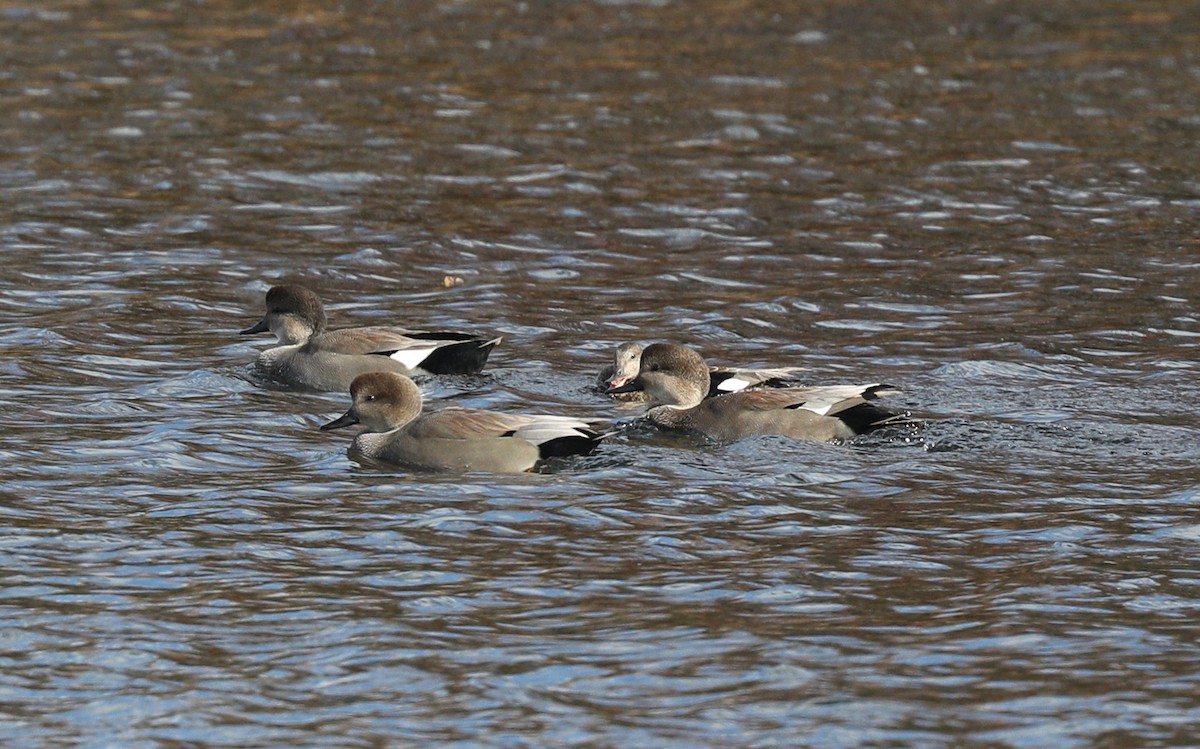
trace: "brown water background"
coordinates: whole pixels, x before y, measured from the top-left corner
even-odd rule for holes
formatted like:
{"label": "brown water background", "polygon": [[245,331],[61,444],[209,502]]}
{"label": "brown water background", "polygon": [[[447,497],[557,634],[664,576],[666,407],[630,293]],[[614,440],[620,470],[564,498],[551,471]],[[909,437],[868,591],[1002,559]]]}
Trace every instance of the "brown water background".
{"label": "brown water background", "polygon": [[[0,742],[6,747],[1135,747],[1200,744],[1200,433],[1196,421],[1200,178],[1200,5],[1149,0],[1074,2],[272,2],[115,2],[0,3],[0,467]],[[506,336],[484,375],[424,382],[430,402],[631,419],[588,387],[616,342],[674,340],[699,347],[712,362],[808,366],[811,383],[891,381],[905,391],[893,404],[933,420],[925,431],[822,446],[768,438],[707,447],[633,428],[547,476],[431,476],[357,465],[346,456],[347,435],[316,431],[348,398],[264,388],[247,366],[264,343],[235,335],[259,317],[265,288],[287,278],[319,290],[335,323],[447,326]]]}

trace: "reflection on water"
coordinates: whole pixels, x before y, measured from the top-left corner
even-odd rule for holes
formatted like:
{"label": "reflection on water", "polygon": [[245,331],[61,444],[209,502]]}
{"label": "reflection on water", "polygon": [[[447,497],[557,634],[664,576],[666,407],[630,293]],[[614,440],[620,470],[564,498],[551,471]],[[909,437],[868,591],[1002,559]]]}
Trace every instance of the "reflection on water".
{"label": "reflection on water", "polygon": [[[6,55],[0,287],[0,389],[5,399],[0,549],[5,747],[83,743],[108,746],[375,746],[392,743],[657,746],[1135,746],[1194,743],[1197,496],[1195,252],[1197,81],[1186,7],[1118,1],[990,6],[649,2],[372,4],[30,5],[0,7]],[[591,380],[617,341],[681,340],[723,363],[806,366],[812,383],[886,381],[903,386],[897,405],[934,420],[920,435],[875,434],[838,446],[764,438],[714,448],[629,425],[594,455],[540,476],[423,476],[350,462],[345,438],[315,428],[346,408],[346,394],[292,393],[254,381],[248,366],[259,348],[235,334],[259,314],[264,289],[284,277],[316,287],[338,323],[456,327],[506,336],[483,375],[424,382],[429,400],[627,420],[635,414],[594,394]]]}

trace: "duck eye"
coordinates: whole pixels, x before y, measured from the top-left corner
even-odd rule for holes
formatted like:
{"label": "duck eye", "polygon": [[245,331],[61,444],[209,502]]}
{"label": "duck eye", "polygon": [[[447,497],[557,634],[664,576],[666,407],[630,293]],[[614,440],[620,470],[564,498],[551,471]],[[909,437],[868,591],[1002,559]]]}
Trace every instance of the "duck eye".
{"label": "duck eye", "polygon": [[370,394],[366,396],[364,400],[368,402],[372,402],[376,400],[376,396],[374,394]]}

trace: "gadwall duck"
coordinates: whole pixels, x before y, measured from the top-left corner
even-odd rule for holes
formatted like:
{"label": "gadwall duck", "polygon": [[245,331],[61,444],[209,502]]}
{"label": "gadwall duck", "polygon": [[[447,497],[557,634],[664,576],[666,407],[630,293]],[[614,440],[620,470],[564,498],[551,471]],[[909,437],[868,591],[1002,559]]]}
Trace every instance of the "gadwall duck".
{"label": "gadwall duck", "polygon": [[612,389],[618,392],[645,391],[654,405],[645,414],[649,421],[662,428],[695,432],[715,441],[728,442],[753,435],[782,435],[794,438],[824,441],[851,437],[888,424],[911,423],[909,419],[880,408],[869,401],[892,391],[890,386],[878,384],[841,386],[781,388],[732,393],[705,399],[709,389],[709,371],[700,355],[689,348],[672,344],[656,343],[647,347],[642,354],[638,375],[634,380]]}
{"label": "gadwall duck", "polygon": [[320,298],[303,286],[288,284],[273,287],[266,293],[266,314],[257,324],[240,332],[245,335],[271,331],[282,345],[261,352],[256,364],[267,377],[285,384],[323,391],[345,389],[357,375],[372,371],[389,371],[404,374],[475,374],[483,368],[492,349],[500,342],[500,338],[487,340],[459,332],[426,332],[379,326],[326,330],[326,317]]}
{"label": "gadwall duck", "polygon": [[[779,388],[792,386],[797,373],[804,371],[803,367],[757,368],[732,368],[713,365],[709,367],[709,389],[706,397],[712,398],[727,393],[764,387]],[[620,345],[615,350],[613,363],[602,368],[597,377],[596,384],[600,390],[611,393],[614,399],[627,402],[649,402],[650,396],[644,391],[620,392],[613,393],[613,388],[619,388],[633,380],[638,374],[643,350],[640,344],[629,342]]]}
{"label": "gadwall duck", "polygon": [[565,416],[519,415],[470,408],[448,407],[422,414],[421,391],[410,378],[396,373],[373,372],[356,377],[349,387],[353,405],[343,416],[320,427],[325,431],[362,423],[366,430],[355,437],[351,450],[370,459],[426,470],[459,471],[525,472],[537,470],[547,458],[591,454],[605,436],[586,421]]}

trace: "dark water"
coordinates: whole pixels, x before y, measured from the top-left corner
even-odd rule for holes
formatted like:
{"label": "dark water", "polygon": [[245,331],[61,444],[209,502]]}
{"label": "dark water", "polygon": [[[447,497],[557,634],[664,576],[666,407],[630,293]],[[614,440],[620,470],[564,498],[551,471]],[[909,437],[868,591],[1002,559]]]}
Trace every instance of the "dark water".
{"label": "dark water", "polygon": [[[1200,19],[1192,3],[1126,1],[1046,3],[468,2],[220,2],[0,3],[0,251],[0,391],[6,416],[0,435],[0,741],[7,747],[491,746],[686,747],[1130,747],[1200,744],[1200,541],[1195,228],[1200,201]],[[812,383],[891,381],[905,390],[893,405],[934,420],[920,435],[877,435],[834,446],[767,438],[710,448],[634,430],[546,476],[429,476],[356,465],[346,457],[347,436],[316,431],[348,398],[264,388],[247,370],[261,344],[234,334],[259,317],[264,289],[284,277],[318,288],[335,324],[446,325],[506,336],[484,376],[425,382],[428,397],[487,407],[630,418],[587,388],[612,346],[624,340],[689,342],[715,362],[809,366]]]}

